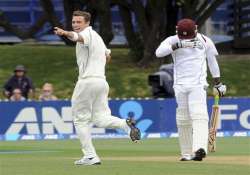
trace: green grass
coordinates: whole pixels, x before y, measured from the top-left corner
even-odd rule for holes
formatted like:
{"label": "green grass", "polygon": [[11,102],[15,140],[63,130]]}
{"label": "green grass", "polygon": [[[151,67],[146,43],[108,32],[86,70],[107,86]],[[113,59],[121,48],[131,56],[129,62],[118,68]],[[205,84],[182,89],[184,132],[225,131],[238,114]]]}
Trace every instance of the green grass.
{"label": "green grass", "polygon": [[[78,140],[52,141],[29,141],[7,142],[0,142],[1,147],[0,158],[0,174],[7,175],[67,175],[71,174],[108,175],[202,175],[246,175],[250,173],[250,138],[219,138],[217,145],[217,152],[210,154],[203,162],[178,162],[179,151],[178,144],[176,139],[148,139],[144,140],[138,144],[131,143],[128,139],[104,140],[94,140],[97,151],[102,160],[102,166],[74,166],[72,162],[81,156],[80,148]],[[13,153],[3,154],[4,151]],[[33,152],[25,152],[26,151],[35,151]]]}
{"label": "green grass", "polygon": [[228,85],[228,95],[233,96],[250,96],[250,70],[249,71],[250,65],[250,55],[223,55],[219,61],[219,63],[221,67],[222,76],[222,80]]}
{"label": "green grass", "polygon": [[[0,45],[0,51],[1,55],[0,60],[0,85],[2,86],[8,78],[12,75],[14,67],[18,64],[24,64],[28,69],[28,75],[33,79],[36,89],[37,97],[42,86],[46,82],[50,82],[54,84],[55,92],[56,95],[61,98],[70,98],[77,78],[77,70],[75,58],[75,51],[74,47],[58,46],[39,46],[17,45],[12,46]],[[147,83],[147,78],[149,74],[155,72],[159,66],[159,61],[155,61],[153,65],[147,68],[139,68],[129,55],[129,49],[112,49],[112,61],[107,67],[107,77],[110,87],[110,97],[147,97],[151,96],[150,89]],[[249,82],[250,72],[248,70],[250,66],[250,60],[248,55],[223,55],[219,61],[221,68],[222,79],[228,86],[228,96],[249,96],[250,86]],[[3,98],[1,93],[0,98]]]}
{"label": "green grass", "polygon": [[[50,82],[54,84],[56,95],[62,98],[70,98],[76,81],[78,72],[75,57],[75,47],[55,46],[28,46],[24,45],[10,46],[6,46],[0,45],[0,51],[1,55],[0,60],[0,85],[3,85],[7,78],[12,75],[14,67],[18,64],[24,64],[28,70],[28,74],[33,80],[38,94],[44,82]],[[150,90],[147,84],[147,75],[157,69],[154,66],[146,69],[143,69],[136,67],[134,62],[129,58],[128,49],[113,49],[111,65],[110,63],[107,67],[107,77],[110,87],[110,97],[141,97],[150,96]]]}

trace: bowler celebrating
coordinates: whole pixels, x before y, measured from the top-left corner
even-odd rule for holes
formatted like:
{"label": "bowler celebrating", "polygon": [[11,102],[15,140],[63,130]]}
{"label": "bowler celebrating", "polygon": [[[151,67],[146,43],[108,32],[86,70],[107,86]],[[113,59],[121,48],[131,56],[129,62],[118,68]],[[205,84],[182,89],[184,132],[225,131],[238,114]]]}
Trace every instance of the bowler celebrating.
{"label": "bowler celebrating", "polygon": [[206,79],[207,75],[207,64],[214,80],[214,88],[221,97],[226,93],[226,86],[220,82],[220,72],[216,57],[218,53],[211,39],[197,32],[197,27],[194,21],[190,19],[181,19],[176,26],[176,34],[165,39],[156,50],[156,57],[162,57],[171,54],[174,62],[174,88],[177,104],[178,106],[176,110],[176,121],[178,130],[181,153],[181,161],[186,161],[191,160],[200,161],[207,155],[208,137],[208,117],[206,97],[206,91],[208,84]]}
{"label": "bowler celebrating", "polygon": [[105,62],[111,58],[109,49],[107,49],[102,39],[97,32],[95,32],[89,24],[90,24],[91,15],[87,12],[79,11],[73,11],[72,24],[73,31],[66,31],[55,26],[55,34],[66,37],[75,42],[76,42],[76,51],[77,63],[79,70],[79,76],[72,97],[72,114],[75,127],[82,146],[82,151],[84,155],[80,160],[75,161],[75,165],[96,165],[101,163],[100,159],[97,155],[94,147],[92,143],[91,132],[91,128],[93,124],[99,127],[108,128],[119,128],[130,134],[131,140],[135,142],[140,139],[140,131],[135,125],[135,121],[129,118],[127,120],[112,116],[108,104],[108,97],[109,87],[105,77]]}

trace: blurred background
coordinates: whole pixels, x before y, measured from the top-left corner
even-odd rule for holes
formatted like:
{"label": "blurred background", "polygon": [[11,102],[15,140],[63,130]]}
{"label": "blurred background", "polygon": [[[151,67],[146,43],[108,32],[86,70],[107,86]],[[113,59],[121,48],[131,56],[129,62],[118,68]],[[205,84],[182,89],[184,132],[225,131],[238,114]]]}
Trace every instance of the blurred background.
{"label": "blurred background", "polygon": [[[99,27],[103,27],[101,23],[104,17],[100,15],[106,15],[107,24],[112,26],[105,25],[105,29],[109,26],[111,30],[108,31],[106,35],[111,35],[107,43],[114,45],[127,45],[128,43],[124,31],[123,23],[126,22],[122,19],[121,14],[122,8],[127,8],[131,13],[131,21],[135,30],[139,30],[138,21],[135,16],[137,12],[133,12],[136,10],[130,2],[132,1],[108,1],[104,2],[90,1],[85,1],[77,0],[73,1],[57,0],[40,2],[39,0],[1,0],[0,3],[2,20],[5,19],[1,23],[1,43],[18,43],[28,38],[32,38],[40,42],[46,42],[44,41],[55,43],[61,41],[61,39],[54,35],[51,30],[53,25],[62,25],[71,30],[71,14],[73,10],[82,9],[94,12],[92,23],[96,30],[101,31],[106,30]],[[162,23],[166,22],[171,23],[172,26],[175,25],[177,19],[183,16],[188,16],[193,18],[193,15],[201,16],[204,12],[208,13],[206,17],[202,17],[205,19],[198,18],[201,22],[202,31],[208,36],[213,38],[216,43],[233,40],[233,34],[231,31],[233,27],[234,15],[234,5],[238,3],[232,0],[222,1],[214,5],[213,9],[210,9],[210,13],[207,8],[213,4],[208,4],[204,7],[201,7],[205,1],[197,1],[190,2],[186,1],[171,0],[173,1],[157,2],[162,4],[161,10],[166,10],[173,6],[176,14],[170,14],[177,17],[169,21],[162,21]],[[21,29],[21,31],[28,31],[37,24],[36,30],[29,33],[25,33],[17,32]],[[51,13],[55,21],[52,21],[45,17],[46,13]],[[148,0],[144,0],[142,5],[154,6],[154,4],[146,4]],[[170,12],[166,11],[165,18],[169,18]],[[188,9],[189,5],[194,7],[197,9]],[[18,27],[19,29],[11,28],[11,25]],[[170,34],[174,31],[164,31]],[[9,24],[5,23],[3,22],[9,22]],[[151,12],[145,9],[145,11]]]}

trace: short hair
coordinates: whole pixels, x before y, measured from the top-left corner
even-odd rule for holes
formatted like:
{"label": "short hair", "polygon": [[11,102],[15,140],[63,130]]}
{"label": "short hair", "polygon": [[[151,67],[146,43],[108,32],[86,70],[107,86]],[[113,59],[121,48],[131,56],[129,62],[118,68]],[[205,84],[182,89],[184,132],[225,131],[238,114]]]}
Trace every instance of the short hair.
{"label": "short hair", "polygon": [[12,92],[13,93],[20,93],[21,95],[22,92],[20,88],[14,88]]}
{"label": "short hair", "polygon": [[50,83],[45,83],[42,88],[43,90],[48,89],[52,90],[53,92],[53,85]]}
{"label": "short hair", "polygon": [[78,10],[73,12],[73,16],[83,16],[85,20],[85,22],[90,22],[91,18],[91,14],[87,12]]}

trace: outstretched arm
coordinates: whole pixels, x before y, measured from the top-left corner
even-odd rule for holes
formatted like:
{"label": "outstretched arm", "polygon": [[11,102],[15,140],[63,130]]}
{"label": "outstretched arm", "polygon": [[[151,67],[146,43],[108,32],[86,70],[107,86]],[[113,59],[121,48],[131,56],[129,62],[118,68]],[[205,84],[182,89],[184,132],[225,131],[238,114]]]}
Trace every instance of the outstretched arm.
{"label": "outstretched arm", "polygon": [[84,40],[82,36],[77,33],[73,31],[66,31],[58,27],[54,27],[54,33],[59,36],[64,36],[71,40],[71,41],[78,42],[84,42]]}

